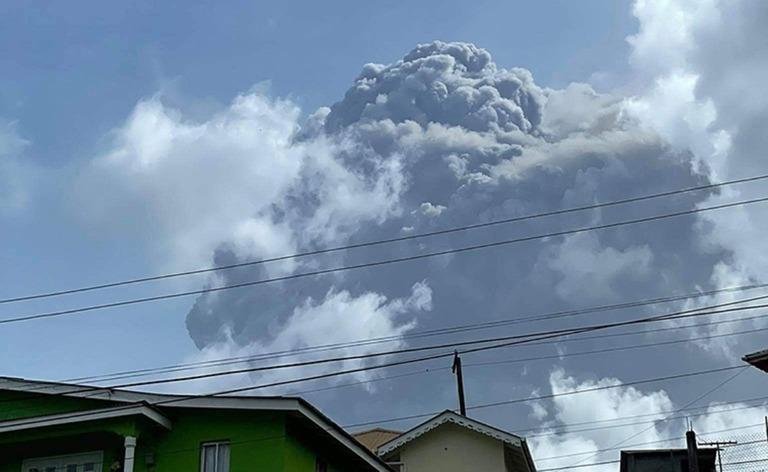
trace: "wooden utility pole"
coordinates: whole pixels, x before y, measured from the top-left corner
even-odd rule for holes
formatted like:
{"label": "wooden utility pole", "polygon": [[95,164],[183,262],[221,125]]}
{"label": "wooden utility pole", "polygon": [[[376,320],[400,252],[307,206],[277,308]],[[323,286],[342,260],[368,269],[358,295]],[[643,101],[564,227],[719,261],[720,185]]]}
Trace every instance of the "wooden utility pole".
{"label": "wooden utility pole", "polygon": [[687,449],[688,461],[688,472],[699,472],[698,455],[697,448],[696,435],[694,431],[690,430],[686,432]]}
{"label": "wooden utility pole", "polygon": [[459,356],[458,351],[454,351],[454,359],[452,367],[452,372],[457,375],[458,395],[459,399],[460,413],[462,416],[466,416],[466,409],[464,393],[463,378],[461,359]]}
{"label": "wooden utility pole", "polygon": [[722,454],[723,446],[729,446],[739,444],[735,441],[716,441],[714,442],[707,442],[699,443],[699,445],[706,446],[715,446],[717,451],[718,461],[719,468],[720,472],[723,472],[722,458]]}

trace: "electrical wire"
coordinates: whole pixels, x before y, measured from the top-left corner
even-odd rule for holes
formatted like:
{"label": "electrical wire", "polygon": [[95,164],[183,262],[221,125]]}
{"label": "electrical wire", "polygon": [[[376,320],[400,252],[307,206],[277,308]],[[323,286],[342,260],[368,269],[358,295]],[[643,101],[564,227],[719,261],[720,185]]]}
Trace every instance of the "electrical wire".
{"label": "electrical wire", "polygon": [[660,198],[687,193],[768,179],[768,174],[692,187],[601,203],[503,219],[423,233],[314,250],[264,259],[248,261],[225,265],[137,278],[58,291],[0,299],[0,304],[4,304],[48,298],[93,291],[122,286],[162,280],[269,263],[354,249],[383,245],[472,230],[505,224],[615,206]]}
{"label": "electrical wire", "polygon": [[0,324],[9,324],[65,316],[74,314],[179,298],[261,285],[341,272],[408,262],[447,255],[500,247],[518,243],[561,236],[576,234],[589,231],[601,230],[661,220],[699,213],[759,203],[768,202],[768,197],[757,198],[707,207],[702,207],[683,211],[624,221],[560,231],[451,249],[391,259],[387,259],[353,265],[336,267],[228,285],[217,286],[168,294],[123,300],[109,303],[56,311],[26,315],[0,319]]}
{"label": "electrical wire", "polygon": [[[669,297],[662,297],[618,304],[606,305],[582,309],[561,311],[512,319],[450,327],[405,334],[401,336],[391,336],[314,346],[289,350],[275,351],[265,354],[221,358],[204,361],[125,371],[108,374],[65,379],[61,382],[98,382],[139,377],[161,373],[168,373],[212,367],[217,367],[277,358],[304,353],[325,352],[354,347],[359,347],[392,342],[461,333],[478,330],[554,319],[650,305],[685,300],[722,293],[751,290],[768,287],[767,283],[730,287]],[[743,299],[743,303],[761,298]],[[729,323],[733,321],[728,320],[710,324]]]}
{"label": "electrical wire", "polygon": [[[697,397],[682,407],[680,411],[691,406],[706,397],[710,395],[730,382],[747,370],[750,366],[740,366],[740,369],[734,374],[707,391]],[[654,428],[655,424],[637,433],[632,435],[627,438],[612,445],[611,448],[619,446],[630,440],[641,435]],[[574,466],[592,458],[596,457],[602,453],[597,451],[595,454],[579,461],[574,464]],[[664,422],[670,418],[666,418],[660,422]]]}
{"label": "electrical wire", "polygon": [[[541,356],[469,363],[463,363],[463,367],[481,367],[526,362],[534,362],[544,360],[561,359],[586,355],[600,354],[610,352],[621,352],[630,350],[673,345],[685,343],[765,332],[768,328],[760,328],[716,335],[704,336],[649,343],[586,351],[570,352],[560,354]],[[291,392],[290,395],[298,396],[341,388],[391,380],[399,378],[451,370],[451,367],[439,367],[435,368],[405,373],[348,383],[295,392]],[[531,347],[533,343],[526,345]],[[760,315],[764,317],[768,315]],[[694,325],[697,327],[702,325]]]}
{"label": "electrical wire", "polygon": [[[462,354],[491,350],[548,339],[624,326],[727,313],[768,307],[768,304],[754,306],[726,308],[722,310],[705,311],[708,307],[698,308],[625,321],[586,326],[501,337],[479,339],[381,352],[331,358],[322,358],[299,362],[253,367],[244,369],[220,371],[182,377],[166,378],[101,387],[87,386],[67,393],[79,393],[109,389],[130,388],[141,386],[181,382],[248,373],[307,366],[346,361],[368,359],[377,357],[449,348],[454,349],[461,346],[495,343],[491,345],[461,350]],[[429,356],[421,357],[353,369],[335,371],[310,377],[285,380],[268,384],[245,387],[216,393],[211,395],[224,395],[264,388],[280,386],[367,371],[450,357],[453,352],[447,352]],[[744,303],[744,299],[711,306],[715,308]]]}
{"label": "electrical wire", "polygon": [[[628,386],[669,381],[740,369],[744,370],[744,366],[737,365],[684,373],[660,377],[638,380],[616,385],[607,385],[579,390],[552,394],[533,396],[498,402],[475,405],[466,409],[470,410],[482,409],[518,403],[525,403],[604,390],[619,388]],[[223,394],[218,392],[213,394],[193,395],[173,396],[165,400],[150,402],[144,402],[132,403],[111,409],[115,411],[133,408],[138,405],[147,404],[153,407],[164,406],[182,403],[186,401],[203,398],[219,396]],[[373,423],[383,423],[433,416],[440,412],[433,412],[416,415],[407,416],[391,419],[379,420]],[[14,424],[26,426],[48,421],[47,418],[33,417],[29,419],[11,420]],[[93,411],[80,411],[69,414],[57,415],[57,419],[70,419],[83,417],[93,414]],[[347,427],[356,427],[372,423],[359,423]]]}

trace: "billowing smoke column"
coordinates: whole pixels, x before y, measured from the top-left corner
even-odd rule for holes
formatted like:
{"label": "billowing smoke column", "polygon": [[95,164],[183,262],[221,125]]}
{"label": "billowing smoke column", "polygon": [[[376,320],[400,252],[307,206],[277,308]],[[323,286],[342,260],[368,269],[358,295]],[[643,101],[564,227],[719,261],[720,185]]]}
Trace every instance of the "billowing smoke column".
{"label": "billowing smoke column", "polygon": [[[540,89],[526,69],[498,69],[487,52],[470,44],[436,42],[418,47],[391,65],[367,64],[342,101],[316,112],[294,136],[293,147],[311,156],[318,148],[331,155],[321,162],[355,177],[359,189],[340,188],[329,171],[307,157],[294,182],[254,219],[285,231],[296,250],[372,240],[598,202],[704,183],[706,169],[696,169],[689,154],[671,152],[663,141],[622,114],[621,100],[596,93],[585,84],[574,84],[563,90]],[[431,304],[417,303],[393,313],[378,312],[396,329],[426,328],[513,317],[520,314],[608,302],[707,285],[720,253],[697,248],[696,216],[671,221],[527,243],[509,247],[215,294],[201,297],[187,316],[190,334],[200,348],[227,340],[241,346],[278,341],[295,315],[320,308],[343,293],[350,301],[375,294],[383,301],[376,307],[408,306],[417,289],[431,293]],[[692,208],[708,196],[700,193],[631,207],[533,221],[485,230],[300,260],[288,267],[259,267],[221,273],[213,283],[230,284],[318,267],[349,264],[526,235],[666,211]],[[226,264],[264,255],[238,252],[237,245],[224,243],[216,250],[216,263]],[[346,335],[364,338],[376,334],[362,328]],[[319,333],[296,343],[329,341]],[[337,318],[333,323],[346,324],[348,318]]]}

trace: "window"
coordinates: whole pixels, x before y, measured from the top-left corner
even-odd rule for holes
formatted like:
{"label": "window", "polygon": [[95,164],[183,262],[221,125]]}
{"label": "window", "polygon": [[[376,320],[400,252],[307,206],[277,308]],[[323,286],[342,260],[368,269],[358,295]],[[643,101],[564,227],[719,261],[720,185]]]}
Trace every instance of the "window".
{"label": "window", "polygon": [[229,472],[229,452],[230,446],[229,442],[214,442],[203,444],[201,450],[201,472]]}
{"label": "window", "polygon": [[328,470],[328,466],[327,462],[318,459],[316,462],[316,472],[327,472]]}
{"label": "window", "polygon": [[98,469],[101,469],[102,457],[102,452],[91,452],[78,454],[37,458],[24,460],[22,464],[22,472],[94,472]]}

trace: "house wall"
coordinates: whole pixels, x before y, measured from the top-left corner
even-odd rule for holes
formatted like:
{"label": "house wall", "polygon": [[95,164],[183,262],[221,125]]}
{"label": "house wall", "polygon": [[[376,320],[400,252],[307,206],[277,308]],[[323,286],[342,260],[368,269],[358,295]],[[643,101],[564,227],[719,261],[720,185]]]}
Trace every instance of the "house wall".
{"label": "house wall", "polygon": [[117,460],[120,452],[121,437],[105,433],[74,436],[68,436],[54,440],[45,440],[41,442],[10,444],[0,444],[0,472],[21,472],[23,460],[44,457],[67,455],[99,451],[103,452],[102,463],[98,470],[109,471],[109,467]]}
{"label": "house wall", "polygon": [[400,449],[400,461],[406,464],[407,472],[464,472],[471,471],[498,472],[505,472],[503,443],[484,435],[468,430],[461,426],[450,423],[446,423],[424,435],[409,442]]}
{"label": "house wall", "polygon": [[80,411],[95,408],[107,408],[116,404],[108,401],[58,396],[0,390],[0,421],[61,413]]}
{"label": "house wall", "polygon": [[[285,455],[286,439],[284,414],[280,412],[185,409],[172,412],[173,430],[169,431],[145,422],[104,420],[0,435],[0,472],[20,472],[22,461],[27,458],[53,456],[94,451],[103,451],[105,456],[102,471],[106,472],[116,459],[122,461],[124,435],[138,436],[134,472],[159,472],[200,471],[201,445],[207,442],[230,441],[230,472],[250,472],[264,470],[278,472],[286,472]],[[152,453],[155,461],[153,469],[145,464],[147,453]],[[297,472],[314,471],[314,461],[311,469],[293,469]]]}
{"label": "house wall", "polygon": [[[201,444],[208,442],[225,441],[230,442],[230,472],[315,472],[317,456],[329,455],[328,472],[340,472],[349,468],[335,463],[334,453],[323,451],[323,447],[308,437],[294,436],[287,430],[285,412],[276,411],[175,408],[163,408],[163,412],[173,422],[173,429],[169,431],[144,418],[137,417],[103,420],[10,433],[0,434],[0,472],[20,472],[22,461],[28,458],[53,456],[96,451],[104,451],[103,472],[107,472],[115,461],[122,462],[124,435],[138,437],[134,472],[157,472],[200,471]],[[0,421],[108,407],[116,404],[108,401],[83,399],[4,391],[0,390]],[[150,452],[155,461],[151,468],[145,462]],[[15,451],[12,455],[5,451]]]}
{"label": "house wall", "polygon": [[[285,455],[286,441],[284,416],[282,412],[245,412],[241,411],[188,409],[173,416],[173,432],[165,433],[156,438],[139,439],[135,472],[161,472],[196,471],[200,469],[200,448],[203,443],[226,440],[230,442],[230,472],[274,471],[279,472],[286,471]],[[143,464],[147,452],[153,452],[155,457],[155,469],[149,469]]]}
{"label": "house wall", "polygon": [[[286,442],[285,455],[286,453],[286,472],[316,472],[318,457],[326,462],[328,472],[342,472],[346,470],[333,462],[335,458],[326,451],[322,451],[321,448],[313,448],[308,446],[306,441],[304,441],[295,435],[289,433]],[[349,470],[346,472],[357,472]]]}

